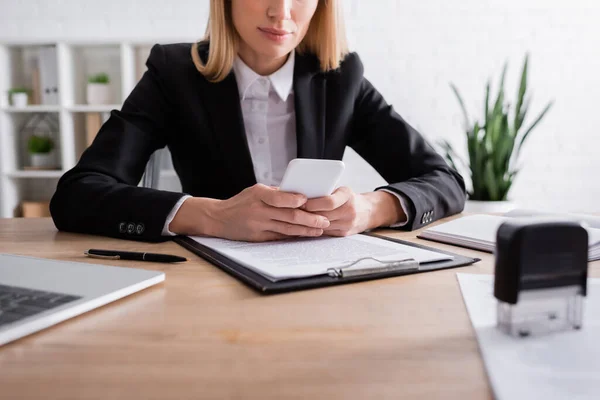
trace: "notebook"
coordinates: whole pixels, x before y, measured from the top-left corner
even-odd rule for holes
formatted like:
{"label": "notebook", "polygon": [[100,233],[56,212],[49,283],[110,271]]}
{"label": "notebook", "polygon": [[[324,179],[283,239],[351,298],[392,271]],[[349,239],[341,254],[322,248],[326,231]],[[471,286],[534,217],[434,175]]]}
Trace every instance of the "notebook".
{"label": "notebook", "polygon": [[[497,231],[500,225],[511,217],[503,216],[483,215],[477,214],[460,218],[426,229],[417,237],[443,243],[451,244],[483,251],[488,252],[494,252]],[[586,227],[589,238],[589,261],[600,260],[600,229]]]}
{"label": "notebook", "polygon": [[560,213],[552,212],[541,210],[536,210],[517,208],[503,215],[505,216],[512,217],[530,217],[534,216],[541,217],[559,217],[557,218],[572,220],[586,225],[592,228],[600,229],[600,216],[595,216],[586,214],[570,213]]}

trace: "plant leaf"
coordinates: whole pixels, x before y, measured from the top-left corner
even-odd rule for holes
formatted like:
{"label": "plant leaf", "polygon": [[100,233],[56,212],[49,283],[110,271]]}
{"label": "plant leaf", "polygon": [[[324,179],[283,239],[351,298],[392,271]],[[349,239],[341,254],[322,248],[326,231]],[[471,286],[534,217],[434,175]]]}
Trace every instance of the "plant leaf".
{"label": "plant leaf", "polygon": [[535,127],[543,118],[546,114],[551,108],[554,102],[550,102],[540,114],[532,124],[525,132],[521,138],[517,149],[517,158],[525,141],[530,133]]}
{"label": "plant leaf", "polygon": [[500,177],[505,175],[508,169],[508,164],[514,143],[514,138],[511,134],[508,119],[508,114],[503,114],[497,140],[494,144],[493,158],[494,164],[494,171]]}
{"label": "plant leaf", "polygon": [[519,132],[526,117],[528,111],[531,98],[532,97],[526,96],[523,101],[523,103],[521,106],[520,111],[518,117],[518,130],[516,126],[515,125],[515,129],[514,133],[516,137],[517,136]]}
{"label": "plant leaf", "polygon": [[447,140],[443,140],[439,142],[445,153],[444,156],[446,160],[447,160],[451,167],[457,171],[459,171],[458,166],[455,160],[457,160],[461,163],[463,167],[468,169],[468,165],[465,162],[461,157],[457,155],[452,146]]}
{"label": "plant leaf", "polygon": [[493,169],[493,165],[490,159],[490,162],[486,162],[484,170],[484,177],[487,190],[489,194],[489,200],[493,201],[498,200],[499,194],[498,185],[498,181],[494,174]]}
{"label": "plant leaf", "polygon": [[494,124],[494,128],[493,135],[490,136],[490,150],[489,150],[491,154],[495,153],[496,147],[497,149],[498,144],[502,139],[502,137],[505,133],[507,125],[505,122],[507,119],[507,115],[501,110],[495,117]]}
{"label": "plant leaf", "polygon": [[513,182],[513,178],[509,176],[502,180],[500,185],[499,192],[499,200],[506,200],[507,198],[508,193],[511,187]]}
{"label": "plant leaf", "polygon": [[489,119],[486,123],[486,132],[485,134],[486,140],[485,140],[489,150],[491,152],[494,144],[500,131],[501,119],[503,114],[504,108],[504,83],[508,65],[509,64],[505,63],[502,74],[499,87],[498,92],[497,98]]}
{"label": "plant leaf", "polygon": [[485,115],[484,113],[485,125],[487,126],[489,115],[489,104],[490,88],[491,84],[489,80],[488,81],[486,85],[485,104]]}
{"label": "plant leaf", "polygon": [[467,130],[467,134],[468,132],[468,128],[470,124],[469,122],[469,118],[468,113],[466,109],[465,104],[457,88],[454,84],[451,83],[450,85],[458,101],[462,111],[464,120],[464,129]]}
{"label": "plant leaf", "polygon": [[507,61],[504,65],[502,73],[498,90],[498,94],[496,102],[494,108],[493,113],[497,115],[498,114],[503,110],[505,94],[504,87],[505,79],[507,71],[508,65]]}
{"label": "plant leaf", "polygon": [[524,115],[521,115],[521,110],[523,103],[524,98],[527,88],[528,66],[529,55],[527,54],[525,58],[522,70],[521,76],[521,80],[517,97],[517,103],[515,111],[514,128],[515,133],[518,132],[522,125],[524,119]]}
{"label": "plant leaf", "polygon": [[485,181],[485,177],[484,168],[490,157],[488,149],[485,141],[485,137],[478,134],[482,129],[476,121],[473,131],[478,133],[472,136],[469,142],[469,147],[471,167],[471,173],[473,188],[473,194],[475,199],[487,199],[487,189]]}
{"label": "plant leaf", "polygon": [[449,164],[451,168],[452,168],[456,171],[458,171],[457,165],[453,158],[453,157],[450,153],[446,153],[445,158]]}

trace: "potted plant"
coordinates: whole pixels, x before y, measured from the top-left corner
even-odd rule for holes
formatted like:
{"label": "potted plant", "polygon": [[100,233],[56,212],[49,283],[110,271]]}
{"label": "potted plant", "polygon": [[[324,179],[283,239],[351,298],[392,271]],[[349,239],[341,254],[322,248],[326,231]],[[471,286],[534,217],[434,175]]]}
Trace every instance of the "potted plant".
{"label": "potted plant", "polygon": [[14,88],[9,90],[8,92],[12,105],[16,107],[22,108],[27,106],[29,102],[29,98],[30,90],[26,88],[17,87],[19,88]]}
{"label": "potted plant", "polygon": [[509,199],[508,195],[518,171],[519,154],[525,141],[536,126],[551,108],[553,102],[550,102],[529,126],[525,127],[525,120],[528,113],[531,96],[527,96],[528,54],[524,61],[517,98],[515,104],[505,103],[504,81],[508,64],[504,65],[497,96],[494,104],[490,104],[490,81],[486,86],[483,122],[470,121],[464,102],[456,86],[451,84],[452,89],[462,110],[467,143],[468,163],[461,158],[447,140],[442,141],[441,145],[445,153],[445,157],[452,167],[458,170],[459,165],[469,171],[472,185],[465,210],[469,212],[506,212],[516,206]]}
{"label": "potted plant", "polygon": [[47,136],[37,135],[33,134],[29,139],[27,144],[29,152],[31,156],[31,166],[35,168],[44,169],[50,169],[55,167],[53,154],[54,142],[51,137]]}
{"label": "potted plant", "polygon": [[91,105],[97,105],[110,104],[111,100],[110,85],[110,80],[109,76],[105,73],[100,73],[88,77],[87,92],[87,103]]}

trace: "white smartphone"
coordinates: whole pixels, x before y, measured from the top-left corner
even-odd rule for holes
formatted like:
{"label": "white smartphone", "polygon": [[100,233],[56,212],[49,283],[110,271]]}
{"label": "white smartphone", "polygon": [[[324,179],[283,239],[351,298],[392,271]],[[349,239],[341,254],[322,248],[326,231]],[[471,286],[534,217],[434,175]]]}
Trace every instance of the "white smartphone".
{"label": "white smartphone", "polygon": [[345,165],[342,161],[338,160],[314,159],[306,159],[298,158],[290,161],[287,167],[278,190],[289,192],[304,194],[309,199],[331,195],[338,188],[338,182],[342,175]]}

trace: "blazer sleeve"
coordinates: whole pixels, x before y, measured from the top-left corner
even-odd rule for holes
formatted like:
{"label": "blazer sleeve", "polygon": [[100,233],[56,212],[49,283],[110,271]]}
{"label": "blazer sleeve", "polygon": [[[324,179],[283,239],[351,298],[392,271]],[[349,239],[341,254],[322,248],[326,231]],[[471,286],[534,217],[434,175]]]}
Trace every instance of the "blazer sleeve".
{"label": "blazer sleeve", "polygon": [[92,145],[84,152],[76,166],[62,176],[50,204],[50,211],[56,227],[60,230],[109,236],[118,238],[148,241],[166,240],[161,235],[166,218],[183,194],[138,187],[146,165],[151,155],[155,150],[165,147],[171,119],[173,104],[169,96],[167,62],[164,49],[159,45],[154,45],[146,64],[148,69],[124,103],[121,111],[112,111],[110,117],[102,127]]}
{"label": "blazer sleeve", "polygon": [[466,198],[464,182],[460,174],[448,166],[441,156],[427,143],[421,135],[399,116],[367,79],[362,76],[362,65],[358,59],[361,79],[355,102],[350,146],[377,170],[389,184],[376,189],[386,189],[404,195],[410,202],[411,211],[410,220],[399,229],[412,230],[420,228],[436,220],[462,211]]}

